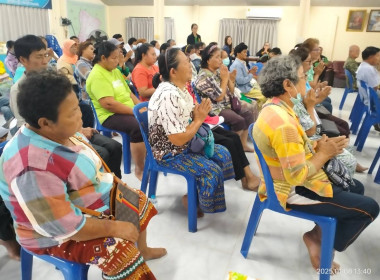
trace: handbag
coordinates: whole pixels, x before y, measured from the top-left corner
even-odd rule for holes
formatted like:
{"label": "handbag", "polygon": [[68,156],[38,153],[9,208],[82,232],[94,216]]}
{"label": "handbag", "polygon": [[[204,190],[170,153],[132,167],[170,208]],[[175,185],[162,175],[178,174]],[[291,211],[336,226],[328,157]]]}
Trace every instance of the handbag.
{"label": "handbag", "polygon": [[350,187],[355,185],[355,184],[345,165],[337,158],[335,157],[326,162],[323,168],[324,171],[329,179],[333,184],[341,187],[345,191],[350,192]]}
{"label": "handbag", "polygon": [[[139,194],[120,179],[113,174],[113,186],[110,191],[110,213],[106,212],[101,212],[76,205],[83,213],[103,219],[104,218],[109,219],[129,222],[135,225],[140,232],[139,198],[140,200]],[[88,147],[100,158],[105,171],[111,173],[110,169],[94,148],[83,140],[83,139],[77,136],[73,137]]]}
{"label": "handbag", "polygon": [[234,112],[239,113],[241,110],[241,103],[239,99],[239,98],[234,95],[230,95],[230,98],[231,108]]}
{"label": "handbag", "polygon": [[340,135],[340,132],[337,126],[333,121],[326,119],[320,119],[321,123],[320,125],[321,127],[320,135],[326,134],[326,136],[331,137],[336,137]]}
{"label": "handbag", "polygon": [[203,123],[202,123],[197,132],[194,136],[190,141],[187,148],[187,152],[192,153],[196,153],[204,155],[208,158],[211,158],[214,154],[214,147],[215,143],[213,134],[210,128],[207,124]]}

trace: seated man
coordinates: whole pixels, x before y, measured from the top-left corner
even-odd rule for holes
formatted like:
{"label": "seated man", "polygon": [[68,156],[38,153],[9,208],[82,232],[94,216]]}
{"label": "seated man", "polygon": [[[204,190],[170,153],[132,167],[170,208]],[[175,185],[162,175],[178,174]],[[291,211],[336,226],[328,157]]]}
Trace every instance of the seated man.
{"label": "seated man", "polygon": [[[248,46],[243,43],[241,43],[235,47],[234,52],[236,58],[234,62],[231,64],[230,69],[231,72],[236,69],[237,73],[236,75],[235,86],[239,88],[240,91],[248,97],[256,99],[256,100],[260,109],[262,105],[263,105],[266,99],[262,94],[260,88],[253,78],[256,76],[257,67],[254,67],[249,70],[246,66],[247,50]],[[254,83],[250,83],[253,79]]]}
{"label": "seated man", "polygon": [[[24,118],[19,114],[19,110],[17,104],[17,97],[19,93],[19,86],[22,81],[26,79],[27,73],[34,71],[39,71],[47,68],[50,57],[47,53],[46,47],[39,37],[32,35],[27,35],[15,41],[15,53],[17,58],[24,66],[26,70],[18,82],[12,86],[10,96],[10,107],[17,121],[17,126],[18,128],[25,124]],[[95,149],[101,156],[116,176],[121,177],[121,170],[120,170],[122,150],[122,145],[116,141],[100,134],[95,130],[91,128],[86,128],[81,131],[88,138]]]}
{"label": "seated man", "polygon": [[[368,105],[369,101],[369,97],[367,92],[360,86],[360,81],[364,81],[367,85],[375,90],[380,98],[380,94],[378,91],[380,83],[380,75],[376,67],[380,61],[380,48],[370,46],[365,49],[362,53],[362,57],[363,61],[360,65],[357,71],[356,75],[357,81],[357,85],[359,89],[359,93],[363,100],[364,104]],[[377,131],[380,131],[380,124],[375,124],[374,127]]]}
{"label": "seated man", "polygon": [[345,62],[343,67],[348,70],[351,74],[353,78],[353,87],[356,91],[358,89],[357,84],[356,77],[356,73],[360,64],[360,63],[355,60],[359,57],[360,51],[360,50],[359,46],[355,45],[351,45],[349,48],[349,55],[346,61]]}

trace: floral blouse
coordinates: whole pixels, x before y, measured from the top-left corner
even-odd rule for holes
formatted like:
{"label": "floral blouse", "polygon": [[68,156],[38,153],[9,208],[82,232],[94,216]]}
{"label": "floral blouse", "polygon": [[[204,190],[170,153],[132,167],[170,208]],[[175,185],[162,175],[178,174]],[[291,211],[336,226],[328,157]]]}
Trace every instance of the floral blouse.
{"label": "floral blouse", "polygon": [[198,93],[201,97],[210,98],[212,102],[212,109],[211,113],[217,115],[224,109],[231,109],[231,105],[229,96],[232,95],[227,86],[227,93],[224,98],[224,99],[220,101],[215,100],[222,94],[220,72],[221,71],[217,70],[216,74],[207,69],[202,68],[199,72],[197,78],[195,82],[196,89]]}
{"label": "floral blouse", "polygon": [[149,140],[155,160],[162,160],[165,155],[174,156],[182,153],[187,148],[187,144],[180,146],[173,145],[168,138],[169,135],[186,132],[186,128],[192,119],[192,113],[194,105],[193,99],[185,87],[183,90],[168,82],[163,82],[158,87],[152,96],[149,102],[148,108]]}

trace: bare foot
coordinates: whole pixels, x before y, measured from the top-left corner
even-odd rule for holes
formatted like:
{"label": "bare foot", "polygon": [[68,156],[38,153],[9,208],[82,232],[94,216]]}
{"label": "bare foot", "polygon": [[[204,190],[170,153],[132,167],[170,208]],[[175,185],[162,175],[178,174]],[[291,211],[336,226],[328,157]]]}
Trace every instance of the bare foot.
{"label": "bare foot", "polygon": [[363,173],[365,171],[369,169],[366,167],[361,166],[358,162],[356,168],[356,170],[355,171],[359,173]]}
{"label": "bare foot", "polygon": [[249,146],[243,146],[243,148],[245,152],[254,153],[254,148]]}
{"label": "bare foot", "polygon": [[245,190],[257,192],[260,184],[260,178],[255,176],[252,176],[252,178],[243,177],[241,180],[242,182],[242,188]]}
{"label": "bare foot", "polygon": [[20,246],[17,242],[16,240],[8,240],[6,241],[0,240],[0,245],[4,245],[7,250],[8,255],[11,259],[15,260],[20,261]]}
{"label": "bare foot", "polygon": [[162,257],[167,254],[167,250],[164,248],[152,248],[148,247],[143,251],[140,250],[141,254],[146,262],[147,261],[154,259],[157,259]]}
{"label": "bare foot", "polygon": [[[188,209],[188,199],[187,195],[184,195],[182,198],[182,203],[184,207],[186,210],[187,213]],[[200,209],[198,206],[197,211],[197,217],[200,218],[204,216],[204,214]]]}

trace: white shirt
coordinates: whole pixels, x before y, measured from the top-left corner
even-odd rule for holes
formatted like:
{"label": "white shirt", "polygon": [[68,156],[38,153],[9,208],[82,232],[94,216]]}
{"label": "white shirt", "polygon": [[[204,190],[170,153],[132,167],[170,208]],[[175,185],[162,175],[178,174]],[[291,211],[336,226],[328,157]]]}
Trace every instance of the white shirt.
{"label": "white shirt", "polygon": [[[127,43],[128,44],[124,44],[124,47],[127,52],[127,53],[131,50],[132,50],[131,46]],[[135,53],[134,51],[131,57],[131,59],[134,59],[135,57]]]}
{"label": "white shirt", "polygon": [[360,85],[360,81],[364,81],[368,86],[372,88],[376,87],[380,85],[380,75],[376,68],[370,64],[364,61],[359,65],[357,72],[356,71],[357,84],[359,91],[359,93],[362,98],[365,105],[369,105],[369,93],[364,90]]}

